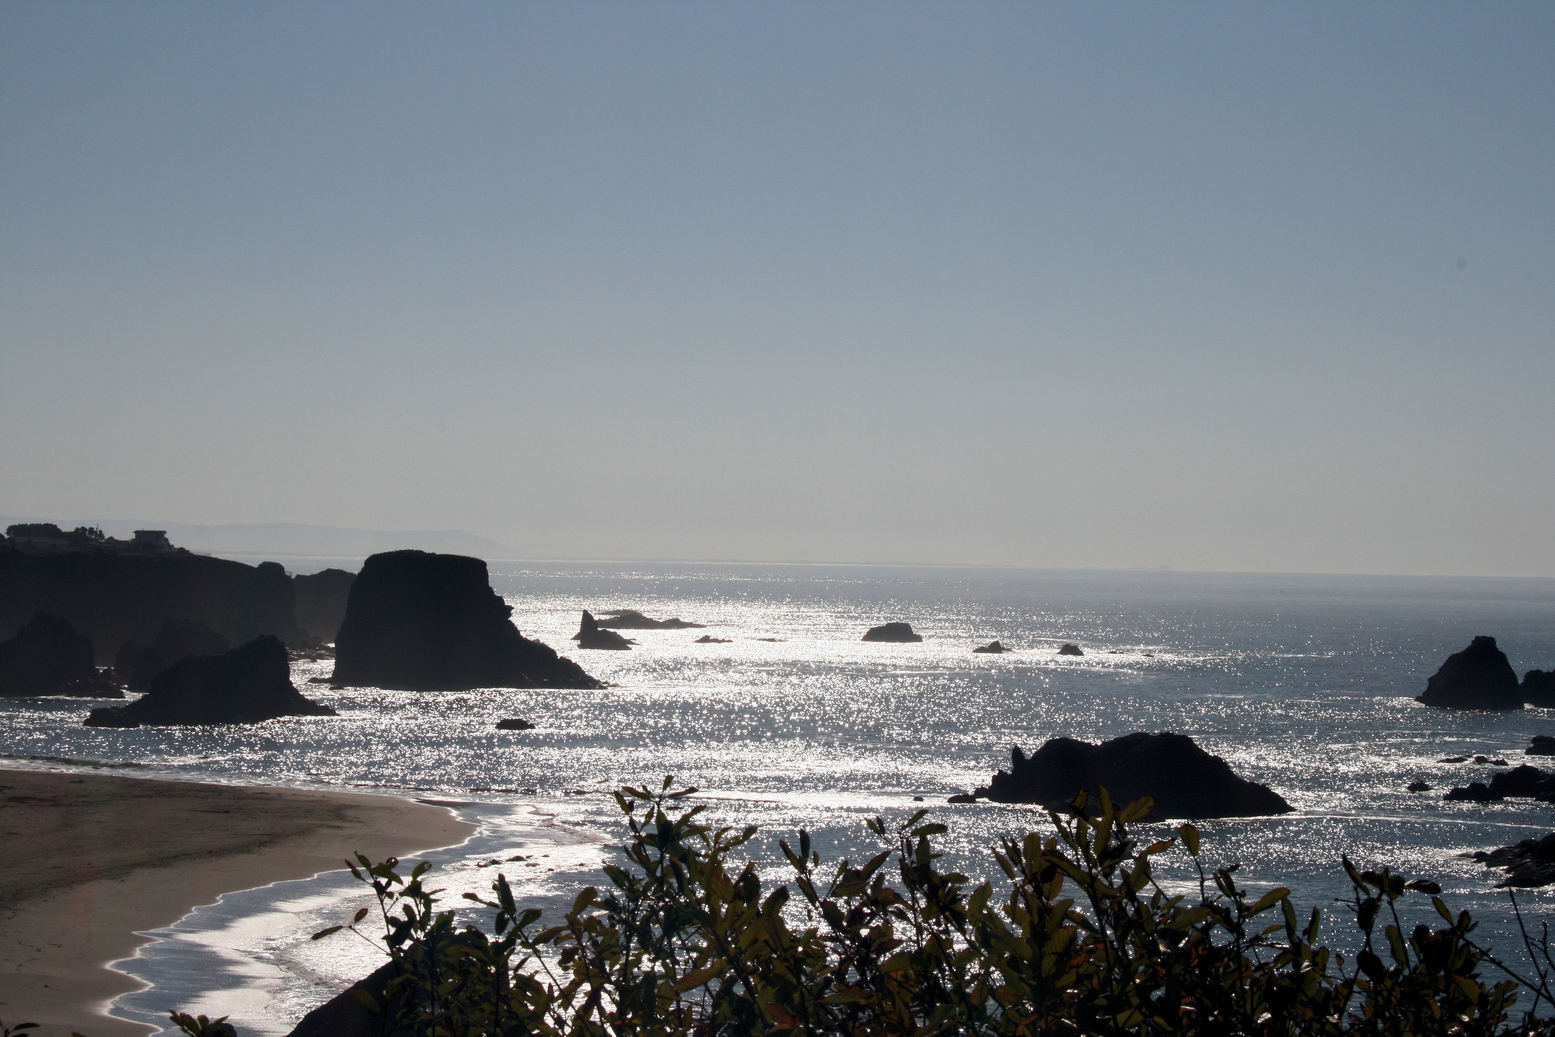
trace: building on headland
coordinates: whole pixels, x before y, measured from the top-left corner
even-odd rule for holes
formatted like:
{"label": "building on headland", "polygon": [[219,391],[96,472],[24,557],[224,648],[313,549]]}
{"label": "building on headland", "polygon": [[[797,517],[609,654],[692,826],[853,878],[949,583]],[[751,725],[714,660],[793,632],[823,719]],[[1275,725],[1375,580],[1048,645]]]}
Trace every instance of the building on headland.
{"label": "building on headland", "polygon": [[130,544],[135,549],[153,552],[170,551],[174,550],[165,530],[134,530]]}
{"label": "building on headland", "polygon": [[0,536],[0,546],[26,554],[46,554],[80,552],[106,552],[120,554],[161,554],[181,550],[172,545],[165,530],[134,530],[130,540],[107,537],[100,528],[83,526],[67,532],[53,523],[17,523],[6,528],[4,536]]}

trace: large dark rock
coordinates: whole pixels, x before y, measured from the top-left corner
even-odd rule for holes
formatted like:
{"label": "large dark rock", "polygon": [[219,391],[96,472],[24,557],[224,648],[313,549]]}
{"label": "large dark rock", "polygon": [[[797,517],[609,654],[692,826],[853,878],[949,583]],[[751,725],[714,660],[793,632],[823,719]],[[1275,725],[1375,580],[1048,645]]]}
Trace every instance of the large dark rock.
{"label": "large dark rock", "polygon": [[115,665],[128,688],[138,691],[147,690],[162,671],[188,657],[220,655],[233,647],[224,636],[199,622],[169,619],[163,625],[151,647],[140,649],[132,643],[121,650]]}
{"label": "large dark rock", "polygon": [[971,651],[975,654],[1003,654],[1012,651],[997,640],[995,640],[983,646],[976,647]]}
{"label": "large dark rock", "polygon": [[1522,693],[1515,673],[1493,637],[1480,635],[1475,637],[1467,648],[1451,656],[1429,680],[1425,691],[1416,700],[1427,705],[1446,708],[1490,710],[1514,710],[1523,708]]}
{"label": "large dark rock", "polygon": [[1522,701],[1528,705],[1543,708],[1555,708],[1555,671],[1531,670],[1525,674],[1520,686]]}
{"label": "large dark rock", "polygon": [[187,658],[160,673],[142,698],[125,706],[94,709],[86,719],[87,726],[120,727],[238,723],[254,723],[282,716],[334,715],[334,710],[305,698],[291,682],[286,647],[275,637],[263,636],[220,655]]}
{"label": "large dark rock", "polygon": [[1094,810],[1103,787],[1119,807],[1147,795],[1155,800],[1151,818],[1198,818],[1256,816],[1289,813],[1293,808],[1269,787],[1236,776],[1222,758],[1208,754],[1187,736],[1171,733],[1135,733],[1095,745],[1067,738],[1052,738],[1027,758],[1018,747],[1012,749],[1011,770],[997,772],[988,788],[977,793],[996,802],[1040,804],[1057,810],[1068,805],[1082,789],[1089,793],[1089,807]]}
{"label": "large dark rock", "polygon": [[0,550],[0,639],[9,638],[39,610],[61,617],[92,640],[98,665],[113,664],[116,651],[127,642],[150,645],[168,619],[203,623],[236,645],[268,633],[295,647],[310,640],[295,620],[292,582],[281,567],[270,561],[257,566],[175,550],[140,554],[82,550],[43,554]]}
{"label": "large dark rock", "polygon": [[1525,751],[1526,755],[1541,755],[1555,756],[1555,737],[1544,735],[1534,735],[1531,739],[1531,744]]}
{"label": "large dark rock", "polygon": [[1525,764],[1493,776],[1488,784],[1475,782],[1467,786],[1451,788],[1442,798],[1453,801],[1498,802],[1507,798],[1528,798],[1548,802],[1555,802],[1555,774]]}
{"label": "large dark rock", "polygon": [[485,687],[536,688],[599,688],[600,683],[545,644],[523,637],[510,619],[511,609],[490,587],[486,562],[470,557],[405,550],[369,556],[351,588],[346,613],[336,637],[335,684],[417,690],[452,690]]}
{"label": "large dark rock", "polygon": [[1555,832],[1538,839],[1528,839],[1487,852],[1476,852],[1473,857],[1487,866],[1507,869],[1508,877],[1498,885],[1504,887],[1537,887],[1555,883]]}
{"label": "large dark rock", "polygon": [[705,625],[676,618],[660,620],[651,618],[636,610],[624,609],[602,614],[595,619],[599,627],[615,629],[701,629]]}
{"label": "large dark rock", "polygon": [[1083,651],[1079,646],[1072,643],[1062,643],[1056,653],[1061,656],[1070,656],[1079,657],[1084,655]]}
{"label": "large dark rock", "polygon": [[113,682],[99,676],[94,660],[93,647],[90,638],[79,632],[66,619],[39,611],[18,631],[15,637],[0,644],[0,697],[14,697],[69,694],[98,697],[122,697],[122,693]]}
{"label": "large dark rock", "polygon": [[616,650],[628,650],[635,641],[611,630],[603,629],[588,610],[583,610],[581,614],[580,627],[578,633],[572,636],[572,640],[577,641],[579,649]]}
{"label": "large dark rock", "polygon": [[355,574],[336,568],[328,568],[312,574],[291,576],[295,597],[295,613],[298,624],[312,637],[322,643],[333,643],[343,620]]}
{"label": "large dark rock", "polygon": [[923,640],[922,636],[913,631],[909,623],[897,621],[871,627],[863,636],[861,640],[871,642],[910,643],[917,643]]}

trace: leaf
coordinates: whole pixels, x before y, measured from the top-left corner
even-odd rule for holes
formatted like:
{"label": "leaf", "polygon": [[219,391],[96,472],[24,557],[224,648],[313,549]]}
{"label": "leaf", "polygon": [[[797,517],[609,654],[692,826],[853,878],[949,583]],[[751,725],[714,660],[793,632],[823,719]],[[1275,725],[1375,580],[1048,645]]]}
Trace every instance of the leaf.
{"label": "leaf", "polygon": [[1286,887],[1276,887],[1265,894],[1254,903],[1249,912],[1250,915],[1256,915],[1283,901],[1287,901],[1291,893],[1290,889]]}
{"label": "leaf", "polygon": [[1179,835],[1188,851],[1192,855],[1197,856],[1199,852],[1200,840],[1198,831],[1192,824],[1183,824],[1178,830]]}
{"label": "leaf", "polygon": [[344,925],[334,925],[314,933],[309,940],[318,940],[329,936],[346,928]]}

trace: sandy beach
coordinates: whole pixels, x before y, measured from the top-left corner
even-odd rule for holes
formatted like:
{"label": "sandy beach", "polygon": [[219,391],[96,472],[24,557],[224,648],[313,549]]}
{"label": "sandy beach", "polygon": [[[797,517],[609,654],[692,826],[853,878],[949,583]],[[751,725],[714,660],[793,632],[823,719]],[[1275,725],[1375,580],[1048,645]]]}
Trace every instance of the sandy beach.
{"label": "sandy beach", "polygon": [[82,774],[0,770],[0,845],[7,849],[0,895],[0,1020],[7,1026],[36,1021],[40,1037],[67,1037],[75,1030],[89,1037],[142,1037],[149,1029],[105,1015],[109,1000],[136,987],[136,980],[105,966],[128,956],[145,940],[135,933],[170,925],[197,906],[215,901],[221,894],[336,869],[356,850],[376,858],[414,853],[463,841],[474,829],[444,808],[385,796],[231,786]]}

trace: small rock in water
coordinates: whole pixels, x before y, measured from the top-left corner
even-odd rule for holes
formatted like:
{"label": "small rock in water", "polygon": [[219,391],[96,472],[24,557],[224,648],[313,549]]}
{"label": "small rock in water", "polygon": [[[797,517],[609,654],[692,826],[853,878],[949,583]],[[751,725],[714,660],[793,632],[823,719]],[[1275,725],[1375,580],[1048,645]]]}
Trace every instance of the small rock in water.
{"label": "small rock in water", "polygon": [[913,631],[908,622],[895,621],[872,627],[864,634],[862,640],[872,642],[917,643],[923,640],[922,636]]}

